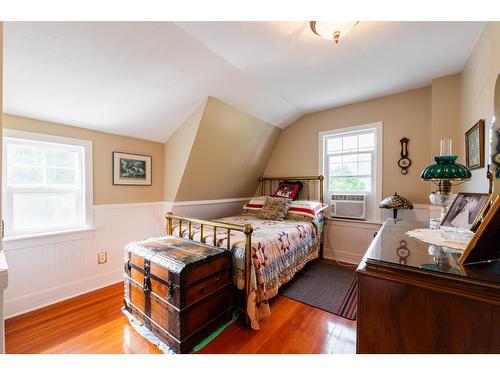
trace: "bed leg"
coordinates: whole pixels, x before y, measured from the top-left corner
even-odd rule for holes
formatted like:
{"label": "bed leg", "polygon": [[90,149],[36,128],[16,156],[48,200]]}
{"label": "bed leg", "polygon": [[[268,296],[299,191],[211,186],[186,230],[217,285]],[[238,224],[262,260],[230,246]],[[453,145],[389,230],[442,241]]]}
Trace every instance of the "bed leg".
{"label": "bed leg", "polygon": [[250,319],[248,315],[248,299],[250,292],[251,258],[251,237],[253,230],[251,225],[246,224],[243,231],[246,236],[245,251],[245,299],[244,303],[245,315],[245,324],[250,327]]}

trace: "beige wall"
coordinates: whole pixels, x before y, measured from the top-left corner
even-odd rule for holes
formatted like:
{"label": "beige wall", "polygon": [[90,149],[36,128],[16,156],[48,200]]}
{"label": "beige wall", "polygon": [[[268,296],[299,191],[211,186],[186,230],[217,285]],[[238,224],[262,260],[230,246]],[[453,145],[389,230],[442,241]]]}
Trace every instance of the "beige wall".
{"label": "beige wall", "polygon": [[164,150],[165,160],[164,197],[166,201],[175,201],[176,195],[186,167],[200,123],[206,104],[206,102],[200,106],[168,140],[165,144]]}
{"label": "beige wall", "polygon": [[[492,126],[492,121],[494,113],[494,100],[495,84],[500,71],[500,22],[488,22],[485,27],[462,72],[462,99],[461,146],[463,151],[465,140],[464,139],[465,132],[471,127],[480,119],[485,119],[485,164],[490,163],[489,154],[489,130]],[[483,192],[487,192],[488,188],[488,181],[486,178],[486,168],[472,170],[472,179],[462,185],[462,191]],[[500,182],[496,179],[496,191],[500,191]],[[495,127],[499,127],[498,120]],[[500,117],[499,113],[496,117]],[[465,155],[464,151],[461,155]]]}
{"label": "beige wall", "polygon": [[[93,164],[94,204],[107,204],[130,203],[163,201],[163,181],[164,165],[163,144],[127,137],[54,123],[5,114],[3,115],[4,128],[89,140],[93,142]],[[112,151],[128,152],[152,156],[152,186],[112,186]]]}
{"label": "beige wall", "polygon": [[[0,113],[3,113],[3,22],[0,22],[0,89],[1,87],[0,94]],[[2,176],[2,167],[3,163],[2,160],[3,152],[2,150],[3,142],[0,142],[0,176]],[[3,125],[4,126],[3,122],[3,118],[0,117],[0,140],[2,136]],[[3,217],[2,212],[2,200],[0,200],[0,216]],[[0,198],[2,195],[2,184],[0,184]],[[0,336],[0,340],[2,340],[1,334]],[[1,303],[0,308],[2,308]],[[0,352],[1,354],[1,349]]]}
{"label": "beige wall", "polygon": [[454,154],[461,153],[460,122],[461,94],[461,74],[447,76],[438,78],[432,81],[431,92],[431,131],[430,136],[431,152],[430,157],[439,155],[440,151],[440,140],[444,138],[452,138],[452,146]]}
{"label": "beige wall", "polygon": [[[431,189],[430,183],[422,182],[419,178],[420,172],[431,162],[430,151],[431,87],[425,87],[398,94],[379,98],[305,115],[288,127],[283,130],[265,171],[265,175],[306,175],[318,173],[319,151],[319,132],[324,131],[382,121],[384,125],[383,134],[383,196],[390,195],[396,191],[414,203],[428,203],[428,195]],[[400,144],[399,140],[404,137],[410,138],[409,153],[412,164],[407,175],[401,175],[397,162],[400,157]]]}
{"label": "beige wall", "polygon": [[[253,195],[258,183],[258,177],[262,175],[280,133],[279,129],[255,117],[241,111],[213,97],[209,97],[207,101],[186,167],[176,195],[175,201],[205,200],[244,197]],[[167,171],[171,165],[167,160]]]}

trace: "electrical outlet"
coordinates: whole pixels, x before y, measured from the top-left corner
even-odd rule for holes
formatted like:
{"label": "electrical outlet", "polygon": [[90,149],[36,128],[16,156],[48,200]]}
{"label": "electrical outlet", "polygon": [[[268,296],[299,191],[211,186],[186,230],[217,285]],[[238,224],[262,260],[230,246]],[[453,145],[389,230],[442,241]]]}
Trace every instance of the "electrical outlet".
{"label": "electrical outlet", "polygon": [[99,252],[97,258],[98,256],[98,264],[102,264],[107,262],[107,252]]}

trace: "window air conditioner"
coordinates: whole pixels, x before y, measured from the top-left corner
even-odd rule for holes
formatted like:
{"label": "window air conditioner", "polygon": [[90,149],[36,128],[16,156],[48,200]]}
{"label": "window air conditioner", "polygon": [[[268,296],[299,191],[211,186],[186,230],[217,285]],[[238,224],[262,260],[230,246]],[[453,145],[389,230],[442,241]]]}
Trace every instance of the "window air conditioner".
{"label": "window air conditioner", "polygon": [[366,219],[366,196],[363,194],[332,194],[330,204],[330,211],[331,217],[345,218],[354,219]]}

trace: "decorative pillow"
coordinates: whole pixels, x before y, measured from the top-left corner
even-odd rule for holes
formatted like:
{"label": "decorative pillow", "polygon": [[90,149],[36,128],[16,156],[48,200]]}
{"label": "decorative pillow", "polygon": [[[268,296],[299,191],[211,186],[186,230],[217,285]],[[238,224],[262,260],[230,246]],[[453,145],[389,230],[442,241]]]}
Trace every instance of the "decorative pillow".
{"label": "decorative pillow", "polygon": [[291,204],[287,213],[287,215],[301,216],[305,216],[315,218],[324,210],[328,207],[328,205],[320,202],[300,200],[301,201],[293,201]]}
{"label": "decorative pillow", "polygon": [[298,199],[300,191],[301,191],[303,185],[301,181],[284,181],[280,182],[278,187],[276,191],[273,195],[273,197],[277,197],[286,198],[294,200]]}
{"label": "decorative pillow", "polygon": [[274,197],[268,196],[260,212],[259,217],[269,220],[282,220],[286,217],[291,201],[290,199],[284,198]]}
{"label": "decorative pillow", "polygon": [[254,212],[255,213],[259,213],[263,206],[266,200],[267,196],[258,196],[260,197],[255,197],[251,199],[248,203],[243,206],[244,213]]}

